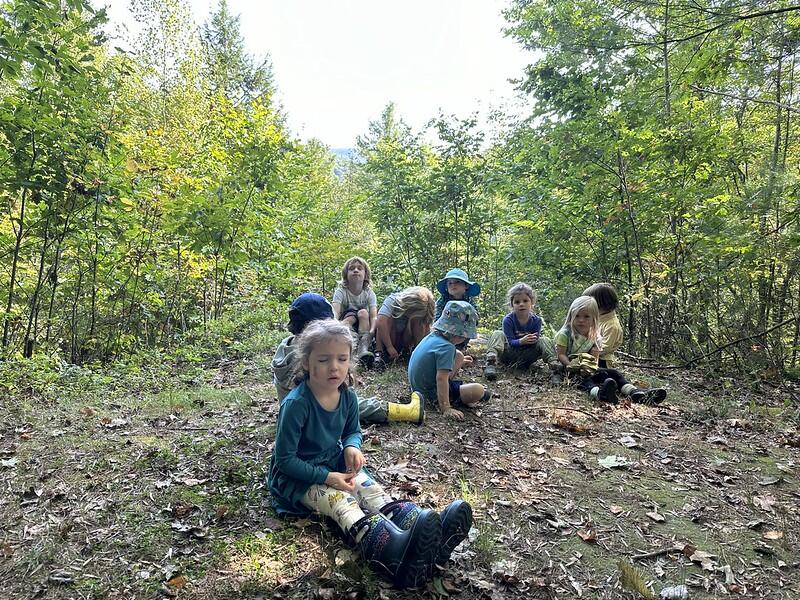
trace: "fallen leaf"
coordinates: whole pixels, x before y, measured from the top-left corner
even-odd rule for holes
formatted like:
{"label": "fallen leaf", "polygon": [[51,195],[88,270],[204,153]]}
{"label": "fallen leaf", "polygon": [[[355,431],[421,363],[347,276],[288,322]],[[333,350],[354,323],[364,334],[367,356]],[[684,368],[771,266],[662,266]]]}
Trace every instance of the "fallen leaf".
{"label": "fallen leaf", "polygon": [[188,487],[192,487],[203,484],[209,480],[207,479],[186,478],[182,480],[182,483]]}
{"label": "fallen leaf", "polygon": [[180,589],[184,587],[188,581],[187,577],[183,575],[176,575],[169,579],[166,584],[174,588]]}
{"label": "fallen leaf", "polygon": [[220,505],[216,507],[215,512],[215,517],[217,521],[221,520],[228,512],[229,508],[225,505]]}
{"label": "fallen leaf", "polygon": [[766,495],[762,496],[753,496],[753,503],[756,507],[769,512],[773,512],[773,507],[776,503],[776,499],[770,495]]}
{"label": "fallen leaf", "polygon": [[598,459],[598,463],[606,469],[621,468],[629,467],[630,463],[629,461],[625,456],[610,455],[603,458]]}
{"label": "fallen leaf", "polygon": [[585,531],[579,530],[578,529],[577,534],[583,541],[588,542],[596,542],[597,540],[596,533],[594,529],[589,529]]}
{"label": "fallen leaf", "polygon": [[96,414],[96,410],[91,407],[87,406],[85,406],[81,408],[79,412],[86,417],[90,417]]}
{"label": "fallen leaf", "polygon": [[693,562],[698,562],[704,570],[713,571],[715,567],[714,566],[713,558],[716,558],[716,555],[701,550],[697,550],[688,558]]}
{"label": "fallen leaf", "polygon": [[784,538],[784,533],[781,531],[768,531],[763,534],[763,538],[767,540],[778,540]]}
{"label": "fallen leaf", "polygon": [[631,449],[640,445],[632,436],[628,435],[618,439],[618,442],[627,448]]}
{"label": "fallen leaf", "polygon": [[612,514],[617,515],[618,515],[624,512],[623,508],[617,505],[612,505],[609,509]]}
{"label": "fallen leaf", "polygon": [[655,522],[663,522],[665,521],[665,517],[656,510],[652,511],[645,514]]}
{"label": "fallen leaf", "polygon": [[0,544],[0,556],[7,558],[12,556],[14,552],[13,547],[8,543]]}
{"label": "fallen leaf", "polygon": [[9,459],[4,459],[0,460],[0,465],[4,468],[12,468],[16,466],[18,462],[18,458],[17,457],[13,457]]}
{"label": "fallen leaf", "polygon": [[759,481],[759,485],[764,486],[774,485],[783,481],[783,477],[772,477],[768,478],[765,478]]}

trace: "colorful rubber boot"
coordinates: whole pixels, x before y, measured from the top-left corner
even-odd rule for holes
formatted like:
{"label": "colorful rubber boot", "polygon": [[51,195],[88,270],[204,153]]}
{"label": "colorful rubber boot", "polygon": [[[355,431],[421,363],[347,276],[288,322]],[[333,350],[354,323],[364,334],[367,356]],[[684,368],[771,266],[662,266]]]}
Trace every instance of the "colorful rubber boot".
{"label": "colorful rubber boot", "polygon": [[[471,506],[465,500],[457,499],[450,504],[440,513],[442,532],[441,542],[437,554],[435,564],[439,566],[445,566],[453,551],[467,536],[473,522]],[[403,529],[409,528],[415,521],[422,510],[419,506],[409,500],[398,500],[383,507],[379,510],[386,515],[390,515],[393,522]]]}
{"label": "colorful rubber boot", "polygon": [[418,392],[412,392],[410,403],[406,404],[400,403],[388,403],[388,422],[412,422],[418,424],[423,424],[425,413],[425,404],[421,396]]}
{"label": "colorful rubber boot", "polygon": [[[429,510],[422,510],[410,528],[403,530],[381,513],[364,517],[351,528],[351,536],[358,540],[358,545],[363,557],[376,573],[386,578],[400,588],[417,587],[429,578],[441,539],[441,524],[438,514]],[[362,533],[365,527],[369,527],[366,533]]]}
{"label": "colorful rubber boot", "polygon": [[630,394],[631,401],[647,405],[652,405],[659,404],[665,400],[667,396],[666,390],[662,388],[654,388],[652,389],[637,389]]}

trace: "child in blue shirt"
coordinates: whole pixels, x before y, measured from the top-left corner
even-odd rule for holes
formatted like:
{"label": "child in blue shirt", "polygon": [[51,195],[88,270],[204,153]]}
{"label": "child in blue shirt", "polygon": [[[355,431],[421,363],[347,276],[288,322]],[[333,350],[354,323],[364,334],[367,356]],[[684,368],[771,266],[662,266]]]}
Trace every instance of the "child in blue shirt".
{"label": "child in blue shirt", "polygon": [[477,283],[470,280],[467,274],[464,270],[457,268],[453,268],[447,272],[443,279],[438,281],[436,286],[441,295],[436,303],[434,316],[434,320],[439,319],[445,306],[449,301],[456,300],[466,301],[474,307],[477,315],[477,308],[475,298],[480,294],[481,286]]}
{"label": "child in blue shirt", "polygon": [[497,378],[496,364],[498,359],[503,363],[527,370],[541,357],[547,364],[556,360],[555,351],[551,341],[541,336],[542,319],[533,312],[536,302],[536,295],[531,286],[520,282],[512,286],[507,293],[507,303],[509,312],[502,321],[502,331],[498,330],[491,333],[487,346],[486,365],[484,373],[489,381]]}
{"label": "child in blue shirt", "polygon": [[455,379],[462,365],[471,364],[471,357],[466,357],[455,345],[476,337],[477,314],[474,307],[465,301],[451,301],[446,304],[440,317],[433,325],[433,331],[424,338],[412,353],[408,367],[408,376],[412,390],[421,394],[426,401],[431,402],[436,401],[443,415],[459,420],[463,420],[463,413],[455,408],[459,406],[473,407],[483,400],[489,400],[490,394],[483,385],[476,383],[465,384],[459,380]]}

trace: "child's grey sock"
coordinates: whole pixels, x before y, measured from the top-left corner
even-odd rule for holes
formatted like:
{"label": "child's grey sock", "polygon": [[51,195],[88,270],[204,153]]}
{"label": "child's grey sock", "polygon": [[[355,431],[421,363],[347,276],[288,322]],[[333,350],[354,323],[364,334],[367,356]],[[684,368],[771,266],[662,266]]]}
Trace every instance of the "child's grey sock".
{"label": "child's grey sock", "polygon": [[592,398],[596,399],[598,396],[600,388],[597,385],[590,390],[589,395]]}
{"label": "child's grey sock", "polygon": [[633,384],[629,383],[626,384],[622,386],[621,391],[622,395],[629,396],[632,392],[636,390],[636,388]]}

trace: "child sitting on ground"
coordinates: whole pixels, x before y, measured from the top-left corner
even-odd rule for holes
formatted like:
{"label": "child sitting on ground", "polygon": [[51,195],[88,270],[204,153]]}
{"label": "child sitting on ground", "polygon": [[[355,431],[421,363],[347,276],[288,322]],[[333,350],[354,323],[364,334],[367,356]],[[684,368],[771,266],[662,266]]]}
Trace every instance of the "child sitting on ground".
{"label": "child sitting on ground", "polygon": [[281,514],[307,515],[314,512],[333,519],[372,569],[400,587],[415,587],[430,579],[434,565],[444,565],[455,547],[466,537],[472,522],[472,511],[468,503],[458,500],[447,507],[440,516],[409,501],[394,501],[364,468],[365,458],[361,451],[362,436],[359,425],[357,395],[347,384],[353,351],[353,341],[349,326],[335,320],[323,320],[310,323],[296,341],[296,365],[302,375],[302,382],[287,395],[280,408],[274,445],[268,473],[268,484],[274,508]]}
{"label": "child sitting on ground", "polygon": [[476,337],[477,314],[473,306],[463,301],[452,301],[447,303],[440,317],[433,325],[433,331],[426,336],[413,351],[408,366],[408,376],[412,390],[421,394],[424,400],[431,402],[436,400],[443,415],[459,420],[463,420],[463,413],[455,408],[459,406],[474,407],[482,400],[487,401],[491,395],[483,385],[476,383],[463,384],[460,380],[455,379],[462,365],[470,364],[472,359],[455,348],[457,344]]}
{"label": "child sitting on ground", "polygon": [[[621,346],[623,339],[623,330],[616,311],[619,304],[618,296],[612,285],[608,283],[595,283],[584,291],[582,295],[593,297],[597,303],[599,312],[598,326],[600,334],[604,341],[603,349],[599,352],[598,363],[599,368],[610,368],[615,367],[617,360],[614,352]],[[646,403],[658,403],[664,400],[668,394],[664,388],[654,388],[647,390]]]}
{"label": "child sitting on ground", "polygon": [[438,281],[436,286],[440,296],[436,303],[434,316],[434,320],[438,320],[441,315],[446,304],[452,300],[461,300],[470,303],[475,309],[477,315],[477,309],[475,298],[480,294],[481,286],[475,282],[469,280],[467,273],[461,269],[457,268],[453,268],[446,273],[445,277]]}
{"label": "child sitting on ground", "polygon": [[[304,293],[294,300],[289,308],[289,322],[286,328],[293,334],[280,342],[272,361],[273,379],[277,392],[278,400],[282,401],[295,385],[294,368],[295,336],[300,334],[311,321],[334,318],[333,309],[326,299],[316,293]],[[418,394],[414,394],[410,403],[405,404],[382,401],[375,397],[369,398],[358,398],[359,418],[363,424],[380,424],[390,422],[413,422],[421,425],[424,419],[424,404]]]}
{"label": "child sitting on ground", "polygon": [[389,295],[384,301],[378,313],[376,332],[376,350],[374,366],[379,369],[385,367],[387,363],[392,362],[405,352],[410,352],[429,333],[433,319],[435,302],[432,292],[424,287],[414,286]]}
{"label": "child sitting on ground", "polygon": [[487,346],[486,363],[484,373],[487,380],[492,381],[497,378],[496,365],[498,358],[502,363],[523,369],[528,369],[540,358],[547,364],[556,361],[556,356],[552,343],[541,335],[542,318],[532,312],[536,303],[536,294],[530,286],[520,282],[512,286],[507,293],[507,304],[509,312],[502,321],[502,330],[496,330],[490,335]]}
{"label": "child sitting on ground", "polygon": [[604,347],[604,341],[599,328],[599,310],[595,299],[590,296],[580,296],[572,302],[563,326],[556,335],[555,340],[557,358],[562,368],[568,372],[576,374],[580,380],[578,387],[589,393],[590,397],[613,403],[617,402],[617,390],[635,402],[648,403],[660,402],[665,396],[664,390],[646,390],[638,389],[632,384],[617,370],[610,368],[597,368],[597,360]]}
{"label": "child sitting on ground", "polygon": [[357,358],[368,366],[372,363],[373,355],[370,351],[370,346],[375,329],[377,313],[377,298],[371,287],[371,271],[366,261],[362,258],[355,256],[346,261],[342,270],[342,278],[334,292],[332,303],[335,317],[356,330],[358,334]]}
{"label": "child sitting on ground", "polygon": [[616,358],[613,353],[620,347],[623,339],[623,331],[616,312],[619,302],[615,289],[609,283],[596,283],[584,290],[583,295],[593,297],[597,303],[599,311],[599,318],[598,322],[600,334],[604,340],[604,347],[599,356],[598,366],[603,368],[615,366]]}

